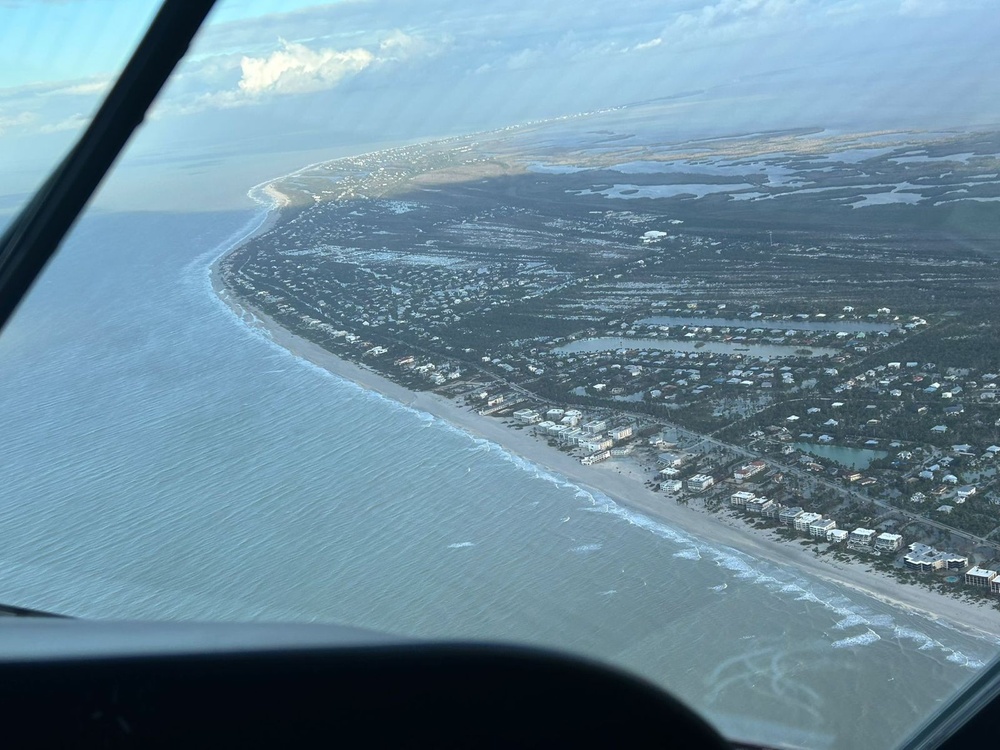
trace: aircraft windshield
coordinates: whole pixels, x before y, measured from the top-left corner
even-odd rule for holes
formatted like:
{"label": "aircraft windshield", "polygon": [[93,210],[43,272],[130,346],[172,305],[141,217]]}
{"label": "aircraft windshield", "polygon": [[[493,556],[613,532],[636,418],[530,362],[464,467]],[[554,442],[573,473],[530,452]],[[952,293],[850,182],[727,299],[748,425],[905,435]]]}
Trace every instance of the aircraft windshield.
{"label": "aircraft windshield", "polygon": [[[895,747],[995,659],[1000,645],[1000,326],[996,290],[1000,281],[1000,80],[994,59],[999,20],[990,2],[720,0],[705,2],[359,1],[330,3],[221,1],[86,213],[0,338],[0,433],[6,446],[0,501],[5,604],[97,618],[329,621],[406,635],[519,641],[585,654],[645,676],[683,699],[731,738],[789,747]],[[3,3],[0,91],[0,222],[10,219],[80,131],[156,9],[153,3]]]}

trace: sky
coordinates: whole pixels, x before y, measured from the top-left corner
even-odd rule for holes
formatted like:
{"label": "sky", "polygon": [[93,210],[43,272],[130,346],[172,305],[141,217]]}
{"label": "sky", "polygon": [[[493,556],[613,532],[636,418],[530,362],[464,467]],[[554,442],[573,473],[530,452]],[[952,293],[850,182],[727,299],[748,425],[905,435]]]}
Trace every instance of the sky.
{"label": "sky", "polygon": [[[1000,63],[993,50],[1000,31],[994,0],[603,0],[349,0],[320,4],[296,0],[222,0],[162,94],[124,161],[147,183],[206,171],[222,162],[239,167],[237,179],[264,179],[285,164],[356,152],[373,145],[472,131],[662,97],[685,97],[664,132],[719,134],[780,127],[818,126],[831,128],[981,126],[1000,122]],[[0,211],[18,204],[79,134],[155,12],[154,0],[0,0]]]}

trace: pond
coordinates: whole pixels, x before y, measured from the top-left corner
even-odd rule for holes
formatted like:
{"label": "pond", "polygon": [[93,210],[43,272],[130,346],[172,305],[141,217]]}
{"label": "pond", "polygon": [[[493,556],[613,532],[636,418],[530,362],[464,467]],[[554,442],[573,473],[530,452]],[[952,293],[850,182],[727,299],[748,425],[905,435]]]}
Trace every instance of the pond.
{"label": "pond", "polygon": [[832,348],[816,347],[805,347],[785,345],[741,344],[725,342],[679,341],[643,338],[611,337],[595,337],[575,341],[554,349],[558,353],[588,353],[623,349],[628,350],[654,350],[681,353],[708,353],[762,359],[785,359],[806,356],[817,357],[838,355],[838,351]]}
{"label": "pond", "polygon": [[823,445],[801,442],[797,442],[792,445],[797,449],[818,457],[827,459],[847,468],[863,470],[869,467],[872,462],[878,459],[885,458],[889,455],[887,451],[868,449],[853,448],[833,445]]}

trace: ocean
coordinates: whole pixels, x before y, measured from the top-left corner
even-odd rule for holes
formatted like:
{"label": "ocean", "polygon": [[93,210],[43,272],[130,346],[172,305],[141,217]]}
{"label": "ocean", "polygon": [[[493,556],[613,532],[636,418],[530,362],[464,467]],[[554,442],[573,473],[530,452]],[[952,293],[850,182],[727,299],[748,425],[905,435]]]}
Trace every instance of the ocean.
{"label": "ocean", "polygon": [[442,422],[357,387],[296,358],[238,320],[212,292],[207,267],[222,251],[261,222],[261,212],[111,213],[84,218],[0,339],[0,399],[3,481],[0,491],[0,602],[90,618],[329,621],[416,637],[503,639],[555,647],[622,666],[665,686],[735,736],[823,747],[893,746],[995,656],[999,644],[686,535],[613,504]]}

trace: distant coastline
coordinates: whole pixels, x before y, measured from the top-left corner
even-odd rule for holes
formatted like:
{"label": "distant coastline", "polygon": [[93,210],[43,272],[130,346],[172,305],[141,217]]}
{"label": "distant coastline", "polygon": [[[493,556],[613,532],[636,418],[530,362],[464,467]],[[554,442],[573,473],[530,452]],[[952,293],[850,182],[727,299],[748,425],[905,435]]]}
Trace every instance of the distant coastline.
{"label": "distant coastline", "polygon": [[589,466],[521,431],[511,429],[497,419],[483,416],[440,395],[424,391],[412,391],[367,368],[344,359],[278,325],[272,318],[237,296],[223,282],[218,268],[221,261],[251,236],[267,230],[281,219],[281,194],[272,186],[275,181],[252,188],[250,197],[263,204],[262,191],[271,201],[270,213],[258,229],[215,258],[209,269],[213,290],[239,320],[263,333],[280,347],[334,375],[418,411],[432,415],[473,436],[491,441],[525,460],[587,489],[601,493],[620,505],[699,539],[786,567],[869,596],[884,603],[986,637],[997,638],[1000,633],[1000,614],[991,606],[948,597],[921,586],[905,584],[858,561],[845,562],[815,556],[810,550],[777,539],[767,530],[754,529],[739,520],[681,506],[644,486],[645,478],[628,459]]}

